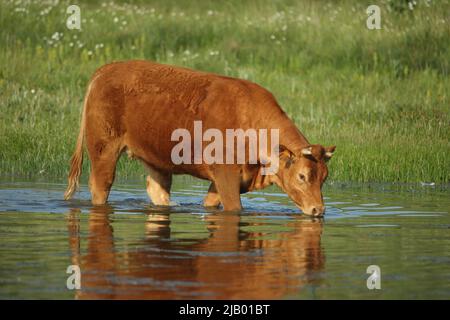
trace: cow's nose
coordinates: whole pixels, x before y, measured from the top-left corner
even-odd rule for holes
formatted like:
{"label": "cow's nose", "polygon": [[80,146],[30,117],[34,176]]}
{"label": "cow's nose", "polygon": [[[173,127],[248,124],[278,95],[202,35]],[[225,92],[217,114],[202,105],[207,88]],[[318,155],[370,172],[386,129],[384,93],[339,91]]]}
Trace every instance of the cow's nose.
{"label": "cow's nose", "polygon": [[311,209],[311,214],[315,216],[319,216],[323,214],[324,214],[325,210],[326,209],[322,206],[316,206]]}

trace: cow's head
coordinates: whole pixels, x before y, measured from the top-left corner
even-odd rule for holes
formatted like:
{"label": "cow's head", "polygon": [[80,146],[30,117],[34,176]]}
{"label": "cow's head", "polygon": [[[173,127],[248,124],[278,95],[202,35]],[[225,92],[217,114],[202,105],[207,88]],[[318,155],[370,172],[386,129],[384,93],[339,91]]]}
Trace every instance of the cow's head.
{"label": "cow's head", "polygon": [[279,185],[305,214],[315,216],[320,216],[324,214],[325,209],[322,195],[321,188],[328,175],[328,170],[326,162],[331,158],[336,146],[328,147],[324,147],[321,145],[311,145],[302,149],[295,153],[283,146],[279,146],[280,160],[278,172],[274,178],[274,182]]}

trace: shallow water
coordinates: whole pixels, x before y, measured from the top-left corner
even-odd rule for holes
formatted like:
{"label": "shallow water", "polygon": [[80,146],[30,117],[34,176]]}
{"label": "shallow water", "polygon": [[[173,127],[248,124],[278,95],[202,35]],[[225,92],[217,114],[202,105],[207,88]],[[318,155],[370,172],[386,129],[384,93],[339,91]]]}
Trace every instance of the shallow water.
{"label": "shallow water", "polygon": [[[206,210],[200,205],[208,185],[190,179],[181,179],[175,183],[172,200],[179,204],[168,208],[160,208],[150,205],[142,181],[116,184],[111,194],[109,206],[91,207],[86,187],[70,201],[61,201],[65,185],[33,182],[0,182],[0,298],[31,298],[88,299],[92,298],[125,299],[189,298],[200,299],[234,298],[259,299],[315,299],[334,298],[369,299],[450,298],[450,191],[447,187],[379,185],[375,186],[337,184],[325,187],[324,192],[327,211],[325,219],[313,219],[300,215],[285,195],[275,188],[243,197],[244,212],[237,214]],[[68,265],[79,265],[81,270],[81,290],[69,290],[66,286]],[[369,265],[379,265],[381,273],[381,289],[368,290],[366,283],[369,275],[366,270]]]}

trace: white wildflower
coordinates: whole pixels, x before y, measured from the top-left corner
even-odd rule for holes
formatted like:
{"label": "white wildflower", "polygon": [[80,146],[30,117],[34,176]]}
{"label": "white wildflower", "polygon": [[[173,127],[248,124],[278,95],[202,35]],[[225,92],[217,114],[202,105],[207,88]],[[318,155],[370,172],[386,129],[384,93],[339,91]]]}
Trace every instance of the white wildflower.
{"label": "white wildflower", "polygon": [[60,36],[59,32],[55,32],[52,36],[51,38],[56,41],[58,41],[60,39],[61,35]]}

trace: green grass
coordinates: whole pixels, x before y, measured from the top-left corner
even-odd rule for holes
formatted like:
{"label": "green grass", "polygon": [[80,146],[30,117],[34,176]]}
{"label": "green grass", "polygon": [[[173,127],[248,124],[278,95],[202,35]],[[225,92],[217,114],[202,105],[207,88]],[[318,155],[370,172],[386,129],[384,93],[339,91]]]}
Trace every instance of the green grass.
{"label": "green grass", "polygon": [[[83,31],[69,30],[65,27],[67,0],[54,6],[37,1],[1,1],[0,9],[0,175],[52,178],[65,178],[77,135],[83,96],[89,78],[96,68],[112,60],[147,59],[249,79],[269,89],[312,143],[337,144],[337,151],[330,165],[330,179],[337,181],[393,181],[410,182],[429,181],[444,183],[450,182],[450,129],[449,76],[450,44],[449,1],[419,1],[414,10],[405,9],[404,1],[377,1],[382,13],[382,30],[367,30],[365,8],[374,1],[212,1],[195,1],[158,0],[150,3],[139,1],[102,6],[102,2],[80,1]],[[124,159],[120,161],[118,174],[121,178],[145,173],[140,164]],[[63,33],[59,40],[51,39],[55,32]]]}

